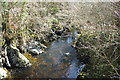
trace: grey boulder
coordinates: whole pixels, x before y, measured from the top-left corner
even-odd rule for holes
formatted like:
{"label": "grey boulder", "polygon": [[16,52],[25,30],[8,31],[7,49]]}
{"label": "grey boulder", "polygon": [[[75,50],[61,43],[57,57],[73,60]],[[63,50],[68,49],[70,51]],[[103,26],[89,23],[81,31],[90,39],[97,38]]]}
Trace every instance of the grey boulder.
{"label": "grey boulder", "polygon": [[44,51],[40,49],[30,48],[32,49],[28,49],[28,52],[33,55],[38,55],[44,52]]}
{"label": "grey boulder", "polygon": [[27,67],[31,66],[31,64],[27,58],[22,54],[20,53],[19,49],[18,49],[12,45],[11,44],[8,48],[7,46],[7,54],[9,61],[11,65],[11,67]]}
{"label": "grey boulder", "polygon": [[4,68],[0,67],[0,80],[8,77],[8,71]]}

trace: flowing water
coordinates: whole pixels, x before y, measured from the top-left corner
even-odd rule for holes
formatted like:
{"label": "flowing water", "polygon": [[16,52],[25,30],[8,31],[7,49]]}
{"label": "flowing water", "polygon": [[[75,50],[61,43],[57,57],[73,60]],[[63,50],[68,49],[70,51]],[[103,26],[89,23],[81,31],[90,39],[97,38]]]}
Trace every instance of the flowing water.
{"label": "flowing water", "polygon": [[71,46],[73,42],[77,37],[77,32],[75,31],[73,32],[68,35],[64,36],[59,39],[54,41],[49,44],[48,48],[47,48],[45,53],[35,56],[34,55],[34,59],[35,60],[31,61],[32,65],[32,67],[26,68],[16,69],[12,70],[12,74],[11,75],[15,78],[77,78],[78,75],[85,65],[80,63],[77,59],[76,56],[76,50],[72,47]]}

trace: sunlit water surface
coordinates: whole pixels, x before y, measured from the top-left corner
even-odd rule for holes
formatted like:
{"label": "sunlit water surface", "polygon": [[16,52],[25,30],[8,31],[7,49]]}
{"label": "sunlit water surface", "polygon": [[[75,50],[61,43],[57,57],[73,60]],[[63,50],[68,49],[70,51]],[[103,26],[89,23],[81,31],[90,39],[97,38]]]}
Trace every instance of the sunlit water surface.
{"label": "sunlit water surface", "polygon": [[76,55],[77,54],[75,49],[72,47],[71,46],[73,42],[77,37],[77,32],[75,31],[66,36],[61,37],[60,39],[56,40],[51,43],[50,44],[46,50],[46,52],[42,54],[35,56],[34,55],[35,61],[31,61],[32,65],[32,67],[26,68],[21,68],[12,70],[12,74],[11,75],[15,78],[25,78],[23,79],[28,78],[77,78],[77,77],[82,69],[83,69],[84,65],[83,65],[77,60]]}

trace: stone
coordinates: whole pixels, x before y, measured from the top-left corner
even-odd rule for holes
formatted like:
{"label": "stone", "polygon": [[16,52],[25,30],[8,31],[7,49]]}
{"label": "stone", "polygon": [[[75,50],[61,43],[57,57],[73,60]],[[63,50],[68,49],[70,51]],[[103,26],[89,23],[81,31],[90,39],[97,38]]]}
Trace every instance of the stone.
{"label": "stone", "polygon": [[1,67],[5,66],[10,67],[10,66],[7,55],[6,56],[6,51],[1,51],[0,56],[0,67]]}
{"label": "stone", "polygon": [[2,67],[3,66],[2,59],[1,57],[0,59],[0,67]]}
{"label": "stone", "polygon": [[27,49],[35,48],[46,49],[48,47],[43,44],[37,41],[32,41],[34,40],[30,41],[28,47],[27,45]]}
{"label": "stone", "polygon": [[43,50],[39,49],[40,50],[33,48],[32,49],[28,49],[28,52],[33,55],[38,55],[44,52]]}
{"label": "stone", "polygon": [[40,48],[39,53],[42,53],[45,52],[41,49]]}
{"label": "stone", "polygon": [[26,48],[23,46],[20,45],[16,47],[19,49],[20,53],[25,53],[26,52]]}
{"label": "stone", "polygon": [[55,35],[56,34],[60,36],[62,35],[63,31],[55,31]]}
{"label": "stone", "polygon": [[5,49],[5,54],[4,59],[5,57],[4,63],[7,65],[5,66],[11,67],[11,65],[8,58],[7,53],[7,46]]}
{"label": "stone", "polygon": [[45,44],[40,43],[41,48],[47,48],[47,46],[43,45]]}
{"label": "stone", "polygon": [[31,64],[27,58],[22,54],[20,52],[18,48],[17,48],[12,45],[11,44],[8,48],[7,46],[7,53],[8,59],[12,68],[15,67],[27,67],[31,66]]}
{"label": "stone", "polygon": [[8,77],[8,71],[4,68],[0,67],[0,79],[4,79]]}
{"label": "stone", "polygon": [[71,53],[68,52],[64,54],[68,55],[67,56]]}
{"label": "stone", "polygon": [[28,49],[28,52],[33,55],[39,55],[39,51],[36,49]]}

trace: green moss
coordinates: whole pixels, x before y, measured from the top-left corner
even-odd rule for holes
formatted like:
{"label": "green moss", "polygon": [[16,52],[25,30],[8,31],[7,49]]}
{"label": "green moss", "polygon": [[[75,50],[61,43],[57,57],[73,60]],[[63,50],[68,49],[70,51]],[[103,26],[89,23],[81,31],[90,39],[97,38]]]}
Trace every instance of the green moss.
{"label": "green moss", "polygon": [[29,59],[29,60],[31,63],[39,61],[38,60],[38,59],[33,57],[31,54],[27,53],[23,53],[24,56],[28,59]]}

